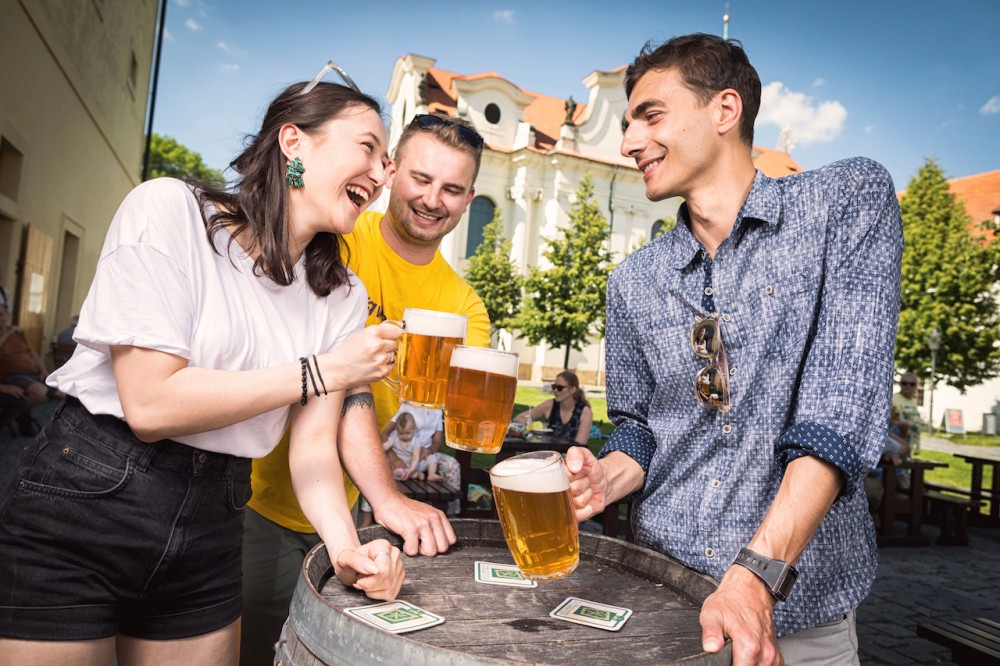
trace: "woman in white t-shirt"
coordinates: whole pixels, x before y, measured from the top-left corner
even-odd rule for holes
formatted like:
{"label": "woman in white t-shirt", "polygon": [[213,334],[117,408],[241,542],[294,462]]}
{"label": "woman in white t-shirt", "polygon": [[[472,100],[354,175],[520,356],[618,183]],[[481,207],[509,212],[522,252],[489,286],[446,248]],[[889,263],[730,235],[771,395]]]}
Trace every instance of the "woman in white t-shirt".
{"label": "woman in white t-shirt", "polygon": [[289,86],[270,104],[260,130],[232,165],[239,179],[227,192],[164,178],[144,183],[127,195],[111,225],[76,332],[77,352],[48,382],[69,396],[32,446],[27,448],[0,503],[0,653],[13,662],[110,663],[115,652],[119,663],[235,663],[238,650],[243,509],[250,495],[250,459],[268,454],[291,420],[290,463],[296,497],[329,549],[337,578],[376,599],[394,599],[404,579],[399,551],[383,539],[360,545],[346,501],[335,439],[346,390],[382,379],[391,367],[401,330],[390,323],[366,328],[367,292],[341,260],[339,235],[350,232],[360,212],[378,196],[384,183],[387,139],[378,103],[351,87],[315,82]]}

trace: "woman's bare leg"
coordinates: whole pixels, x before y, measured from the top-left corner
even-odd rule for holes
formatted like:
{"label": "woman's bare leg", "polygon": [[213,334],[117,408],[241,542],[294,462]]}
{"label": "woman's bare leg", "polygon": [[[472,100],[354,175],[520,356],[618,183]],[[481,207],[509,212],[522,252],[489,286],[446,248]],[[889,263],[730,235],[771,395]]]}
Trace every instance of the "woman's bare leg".
{"label": "woman's bare leg", "polygon": [[114,655],[115,641],[114,636],[104,639],[81,641],[34,641],[0,638],[0,662],[14,664],[31,664],[35,666],[64,666],[68,664],[83,666],[110,666]]}
{"label": "woman's bare leg", "polygon": [[178,664],[193,666],[236,666],[239,659],[240,620],[208,634],[182,639],[155,641],[118,635],[117,654],[119,666],[172,666]]}

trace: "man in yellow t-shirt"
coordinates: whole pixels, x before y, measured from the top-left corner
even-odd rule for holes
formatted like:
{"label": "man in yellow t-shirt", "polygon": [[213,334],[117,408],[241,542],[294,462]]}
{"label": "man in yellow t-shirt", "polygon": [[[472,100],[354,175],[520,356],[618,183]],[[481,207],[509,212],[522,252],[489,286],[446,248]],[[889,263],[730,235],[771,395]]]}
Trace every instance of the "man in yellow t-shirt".
{"label": "man in yellow t-shirt", "polygon": [[908,372],[899,377],[900,391],[892,396],[892,407],[898,411],[908,424],[908,441],[911,455],[916,455],[920,453],[921,419],[916,400],[917,378],[915,374]]}
{"label": "man in yellow t-shirt", "polygon": [[[401,320],[406,306],[464,314],[468,317],[466,345],[489,346],[489,319],[484,304],[464,280],[449,266],[439,251],[440,240],[456,226],[471,201],[482,150],[482,138],[463,121],[435,116],[417,116],[401,135],[393,162],[387,165],[388,213],[362,213],[352,233],[345,236],[348,267],[356,273],[369,293],[369,326],[388,319]],[[254,462],[252,477],[253,496],[245,520],[243,568],[244,602],[241,645],[241,665],[272,664],[274,643],[278,640],[305,554],[320,540],[295,501],[288,466],[288,434],[270,455]],[[388,470],[378,434],[398,409],[398,396],[382,382],[352,393],[345,401],[343,422],[338,436],[342,463],[371,504],[378,522],[403,537],[405,553],[431,555],[444,551],[456,539],[444,514],[429,505],[406,498],[397,491]],[[358,499],[358,487],[347,482],[348,500],[353,504]]]}

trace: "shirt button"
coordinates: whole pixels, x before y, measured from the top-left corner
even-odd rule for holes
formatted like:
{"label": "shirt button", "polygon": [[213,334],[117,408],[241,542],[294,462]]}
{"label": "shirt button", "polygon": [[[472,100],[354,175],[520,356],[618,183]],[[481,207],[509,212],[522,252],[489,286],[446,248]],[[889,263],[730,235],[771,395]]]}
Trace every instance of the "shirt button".
{"label": "shirt button", "polygon": [[704,294],[710,296],[712,295],[714,291],[712,287],[706,287],[704,291]]}
{"label": "shirt button", "polygon": [[773,286],[768,284],[765,288],[765,292],[768,296],[769,295],[773,294]]}
{"label": "shirt button", "polygon": [[712,488],[716,488],[720,487],[721,483],[718,479],[713,479],[710,484]]}
{"label": "shirt button", "polygon": [[202,464],[206,462],[207,456],[204,452],[203,452],[199,454],[198,458],[198,462]]}
{"label": "shirt button", "polygon": [[729,424],[725,424],[722,428],[722,432],[725,434],[729,434],[732,430],[732,426]]}
{"label": "shirt button", "polygon": [[728,322],[731,320],[731,315],[727,313],[723,313],[721,317],[723,321]]}
{"label": "shirt button", "polygon": [[731,367],[729,373],[731,376],[735,376],[737,374],[738,370],[738,368],[736,367]]}
{"label": "shirt button", "polygon": [[705,555],[710,558],[714,557],[715,553],[714,549],[710,547],[705,549]]}

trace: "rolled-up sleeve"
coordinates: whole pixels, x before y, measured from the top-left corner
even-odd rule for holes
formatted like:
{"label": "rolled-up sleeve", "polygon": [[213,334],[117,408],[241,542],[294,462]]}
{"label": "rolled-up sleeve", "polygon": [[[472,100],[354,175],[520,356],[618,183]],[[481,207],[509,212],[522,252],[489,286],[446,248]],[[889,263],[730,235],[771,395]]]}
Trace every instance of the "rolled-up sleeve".
{"label": "rolled-up sleeve", "polygon": [[878,164],[869,160],[853,160],[840,186],[853,189],[836,198],[843,203],[840,209],[829,211],[825,278],[811,338],[802,369],[793,422],[778,438],[776,452],[782,465],[806,454],[831,462],[843,472],[845,483],[843,494],[849,497],[857,490],[864,475],[877,464],[886,430],[892,386],[893,357],[900,298],[900,265],[903,242],[900,210],[889,174]]}

